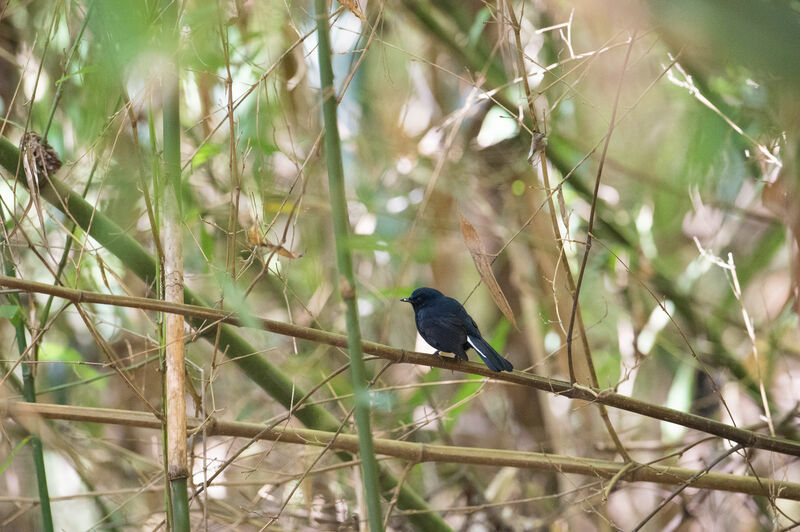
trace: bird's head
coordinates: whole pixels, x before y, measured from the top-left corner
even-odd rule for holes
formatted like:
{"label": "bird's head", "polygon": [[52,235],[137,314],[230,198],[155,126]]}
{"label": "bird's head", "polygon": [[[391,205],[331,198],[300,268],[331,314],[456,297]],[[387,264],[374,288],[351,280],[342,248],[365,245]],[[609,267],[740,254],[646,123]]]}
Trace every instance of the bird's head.
{"label": "bird's head", "polygon": [[415,310],[416,309],[421,308],[434,301],[445,296],[440,292],[432,288],[422,287],[415,290],[409,297],[401,299],[401,301],[411,303]]}

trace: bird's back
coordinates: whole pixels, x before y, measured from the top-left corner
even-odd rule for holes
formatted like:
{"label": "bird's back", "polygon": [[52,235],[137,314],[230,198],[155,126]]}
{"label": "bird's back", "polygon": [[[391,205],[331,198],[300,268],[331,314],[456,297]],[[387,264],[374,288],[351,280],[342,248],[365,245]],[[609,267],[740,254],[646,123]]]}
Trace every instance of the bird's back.
{"label": "bird's back", "polygon": [[475,334],[480,335],[477,325],[460,302],[453,298],[447,297],[443,297],[443,305],[445,305],[448,313],[450,313],[455,317],[462,321],[464,328],[466,334],[475,335]]}

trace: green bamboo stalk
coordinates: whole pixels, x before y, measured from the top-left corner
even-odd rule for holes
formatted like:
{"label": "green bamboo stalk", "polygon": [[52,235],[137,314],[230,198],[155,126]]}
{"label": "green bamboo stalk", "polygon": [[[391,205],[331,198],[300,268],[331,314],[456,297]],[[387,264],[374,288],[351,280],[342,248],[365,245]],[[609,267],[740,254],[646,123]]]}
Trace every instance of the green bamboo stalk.
{"label": "green bamboo stalk", "polygon": [[171,509],[172,519],[172,531],[187,531],[191,530],[190,521],[190,512],[188,500],[187,477],[181,477],[171,478],[169,482],[170,488]]}
{"label": "green bamboo stalk", "polygon": [[[43,531],[52,532],[54,528],[45,466],[44,462],[42,441],[37,434],[31,434],[32,452],[39,496]],[[17,294],[7,294],[8,299],[17,307],[19,314],[15,329],[18,348],[20,356],[25,356],[28,346],[25,333],[25,325],[22,319],[24,314],[22,305]],[[36,395],[34,378],[30,363],[35,359],[28,353],[29,361],[22,362],[23,386],[23,395],[26,402],[36,403]],[[11,277],[16,277],[15,267],[9,252],[9,245],[3,236],[2,248],[6,274]]]}
{"label": "green bamboo stalk", "polygon": [[[67,237],[56,271],[55,278],[59,281],[67,264],[71,248],[75,239]],[[39,323],[39,330],[44,330],[47,323],[55,296],[51,294],[40,312]],[[27,381],[23,380],[23,395],[29,402],[31,397],[36,401],[36,392],[33,378],[31,378],[29,392]],[[85,197],[92,183],[99,161],[98,159],[93,165],[86,183],[82,192],[82,197]],[[102,497],[94,497],[94,501],[103,516],[111,513]],[[38,391],[39,394],[44,394],[58,390],[68,388],[75,385],[75,382],[52,387],[48,389]],[[82,480],[88,487],[90,491],[94,491],[91,480],[82,474],[80,470],[76,469]],[[34,351],[32,357],[34,361],[39,360],[39,352],[41,345],[41,340],[34,345]],[[112,371],[111,373],[85,380],[85,383],[91,382],[116,374]],[[32,444],[35,453],[37,443],[41,452],[41,442],[38,437],[34,437]],[[118,520],[114,514],[114,523],[109,530],[118,530]],[[70,222],[68,230],[70,234],[74,234],[76,225]],[[136,364],[137,368],[150,362],[151,358]],[[29,368],[23,364],[23,377]],[[47,502],[49,511],[49,498]]]}
{"label": "green bamboo stalk", "polygon": [[[178,1],[168,0],[165,6],[163,35],[164,47],[171,56],[169,70],[163,79],[163,107],[162,111],[164,169],[165,179],[159,182],[163,187],[161,196],[163,205],[164,229],[161,233],[163,253],[163,300],[181,303],[184,299],[183,262],[180,192],[181,173],[180,152],[180,67],[178,61],[179,40],[178,35]],[[169,484],[168,502],[170,509],[172,531],[189,532],[190,526],[187,480],[189,474],[187,454],[184,345],[183,339],[184,317],[166,313],[163,318],[163,327],[165,371],[163,377],[164,408],[166,416],[166,444],[165,448],[166,474]]]}
{"label": "green bamboo stalk", "polygon": [[[156,261],[139,242],[131,237],[118,225],[59,180],[51,177],[40,189],[41,197],[72,219],[106,249],[113,254],[146,284],[151,286],[156,280]],[[225,324],[220,327],[218,342],[219,349],[239,367],[245,375],[286,408],[291,409],[296,398],[306,395],[287,376],[262,356],[249,356],[258,351],[238,334],[233,326]],[[309,405],[293,413],[306,427],[335,432],[339,426],[339,420],[325,409],[317,405]],[[417,529],[431,532],[452,530],[437,513],[414,513],[408,517]],[[5,138],[0,136],[0,165],[13,175],[17,172],[20,155],[18,148]],[[400,508],[428,512],[429,508],[422,498],[406,485],[401,488],[399,503]],[[391,496],[391,487],[397,483],[385,465],[381,470],[380,478],[384,492]],[[187,288],[184,292],[185,303],[208,307],[207,303]],[[201,336],[214,344],[216,338],[216,328],[205,328]],[[196,328],[200,328],[208,322],[203,319],[194,319],[189,322]],[[336,455],[346,462],[352,457],[347,452],[340,452]],[[22,179],[18,182],[26,187],[26,180]]]}
{"label": "green bamboo stalk", "polygon": [[337,101],[332,68],[328,20],[328,9],[326,0],[315,0],[315,13],[318,37],[318,52],[325,135],[325,156],[327,164],[331,207],[338,265],[340,294],[346,305],[346,322],[348,334],[348,348],[355,406],[354,412],[359,440],[359,449],[369,525],[372,532],[381,532],[383,528],[377,461],[375,457],[370,424],[370,400],[362,349],[355,281],[349,245],[350,229],[346,202],[342,159],[337,117]]}
{"label": "green bamboo stalk", "polygon": [[[38,436],[33,435],[31,441],[39,495],[41,503],[42,526],[45,531],[52,532],[54,528],[45,466],[43,454],[43,448],[41,440]],[[29,364],[23,363],[22,367],[23,379],[23,393],[26,401],[32,403],[36,403],[36,395],[34,378]],[[23,324],[19,323],[15,328],[16,329],[17,341],[20,354],[24,353],[27,348],[25,337],[25,330]]]}

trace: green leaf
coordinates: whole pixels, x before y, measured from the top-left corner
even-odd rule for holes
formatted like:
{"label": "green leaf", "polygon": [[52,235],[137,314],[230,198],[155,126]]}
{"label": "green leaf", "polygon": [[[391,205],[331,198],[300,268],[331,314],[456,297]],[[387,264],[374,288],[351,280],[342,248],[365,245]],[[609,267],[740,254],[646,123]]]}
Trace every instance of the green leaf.
{"label": "green leaf", "polygon": [[393,412],[397,402],[396,394],[390,392],[380,391],[371,391],[369,394],[371,407],[376,411],[388,414],[389,413]]}
{"label": "green leaf", "polygon": [[470,28],[469,33],[469,46],[472,47],[476,45],[483,31],[487,21],[490,19],[491,13],[488,7],[484,7],[478,11],[474,22]]}
{"label": "green leaf", "polygon": [[256,329],[260,328],[260,323],[252,318],[252,307],[245,297],[244,291],[224,272],[218,272],[215,276],[218,283],[222,287],[226,305],[226,308],[232,309],[236,309],[238,316],[242,321],[243,326]]}
{"label": "green leaf", "polygon": [[372,234],[374,235],[349,235],[347,239],[349,246],[351,250],[373,251],[377,250],[384,251],[393,251],[389,245],[382,237]]}
{"label": "green leaf", "polygon": [[[83,381],[95,379],[102,374],[91,366],[79,363],[83,361],[83,355],[75,349],[51,342],[43,342],[39,351],[39,358],[41,361],[64,362],[77,362],[77,363],[68,365],[78,378]],[[103,389],[107,387],[106,381],[100,380],[95,380],[90,384],[94,388]]]}
{"label": "green leaf", "polygon": [[[468,398],[477,392],[481,388],[483,378],[476,375],[466,375],[470,381],[476,381],[462,384],[451,398],[452,404],[456,404]],[[465,401],[464,403],[450,410],[444,422],[444,428],[447,433],[451,432],[461,413],[471,407],[471,401]]]}
{"label": "green leaf", "polygon": [[200,147],[200,148],[192,159],[192,167],[195,168],[201,165],[214,156],[222,152],[222,147],[218,144],[207,143]]}
{"label": "green leaf", "polygon": [[8,319],[15,327],[19,325],[21,321],[21,316],[19,312],[19,307],[15,305],[0,305],[0,318]]}
{"label": "green leaf", "polygon": [[29,437],[24,438],[21,442],[16,445],[4,463],[0,467],[0,475],[4,474],[3,473],[11,463],[18,452],[24,445],[26,445],[31,438],[31,436],[27,436]]}
{"label": "green leaf", "polygon": [[99,71],[99,67],[92,65],[88,65],[74,72],[61,77],[55,82],[57,86],[58,85],[72,78],[80,76],[86,74],[91,74],[95,73]]}

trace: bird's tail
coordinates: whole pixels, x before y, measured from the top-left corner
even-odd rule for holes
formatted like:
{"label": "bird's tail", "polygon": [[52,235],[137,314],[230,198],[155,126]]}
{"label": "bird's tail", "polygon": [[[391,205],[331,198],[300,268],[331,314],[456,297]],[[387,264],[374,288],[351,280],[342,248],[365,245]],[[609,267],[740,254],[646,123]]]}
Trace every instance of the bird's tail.
{"label": "bird's tail", "polygon": [[489,369],[496,372],[513,370],[513,365],[494,350],[491,345],[480,336],[472,335],[467,335],[467,341],[475,350]]}

